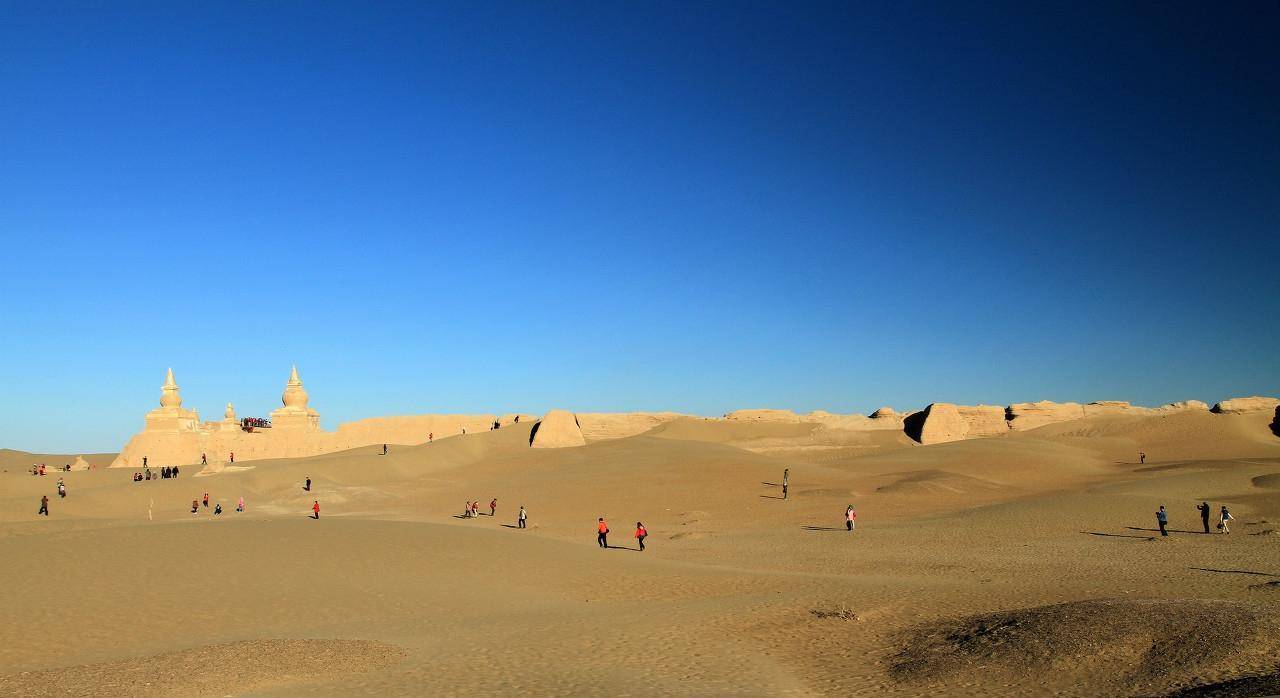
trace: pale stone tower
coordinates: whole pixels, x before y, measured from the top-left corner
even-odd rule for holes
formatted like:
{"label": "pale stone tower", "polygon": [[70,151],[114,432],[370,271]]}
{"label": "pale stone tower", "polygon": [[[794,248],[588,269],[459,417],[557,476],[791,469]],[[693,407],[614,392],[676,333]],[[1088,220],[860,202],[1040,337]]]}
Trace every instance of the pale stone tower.
{"label": "pale stone tower", "polygon": [[283,406],[271,413],[272,430],[309,431],[307,432],[319,431],[319,417],[316,411],[308,407],[309,397],[300,379],[296,366],[294,366],[281,399]]}
{"label": "pale stone tower", "polygon": [[224,414],[224,419],[217,426],[218,431],[236,431],[241,429],[241,426],[232,403],[228,402]]}
{"label": "pale stone tower", "polygon": [[179,387],[176,383],[171,367],[167,372],[160,400],[160,407],[146,414],[146,431],[194,431],[198,429],[199,417],[195,411],[182,408],[182,400]]}

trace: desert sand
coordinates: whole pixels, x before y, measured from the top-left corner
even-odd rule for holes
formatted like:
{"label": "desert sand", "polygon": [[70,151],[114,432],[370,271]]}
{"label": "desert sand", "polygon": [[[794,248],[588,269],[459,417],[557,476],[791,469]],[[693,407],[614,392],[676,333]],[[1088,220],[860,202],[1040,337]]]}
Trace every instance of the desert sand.
{"label": "desert sand", "polygon": [[[1280,440],[1273,403],[1130,409],[1107,403],[1066,408],[1024,402],[1003,429],[998,408],[934,407],[926,445],[906,434],[903,414],[890,410],[869,417],[746,411],[722,418],[578,416],[581,442],[569,413],[558,414],[542,439],[583,445],[531,448],[532,420],[415,445],[369,446],[305,457],[265,459],[140,483],[99,454],[96,469],[32,477],[31,462],[64,463],[75,457],[0,452],[0,696],[572,695],[1252,695],[1280,690]],[[1234,513],[1230,535],[1203,535],[1195,506],[1203,500]],[[596,518],[609,520],[611,549],[596,547]],[[1156,533],[1155,510],[1168,507],[1171,536]],[[642,554],[631,535],[637,520],[651,533]],[[225,513],[189,509],[205,492]],[[461,518],[467,500],[480,500],[483,516]],[[514,527],[521,504],[529,510],[529,529]],[[843,514],[853,504],[858,528],[848,533]],[[35,516],[42,494],[50,497],[50,517]],[[790,469],[789,497],[780,498],[783,469]],[[68,498],[55,496],[57,477],[67,480]]]}

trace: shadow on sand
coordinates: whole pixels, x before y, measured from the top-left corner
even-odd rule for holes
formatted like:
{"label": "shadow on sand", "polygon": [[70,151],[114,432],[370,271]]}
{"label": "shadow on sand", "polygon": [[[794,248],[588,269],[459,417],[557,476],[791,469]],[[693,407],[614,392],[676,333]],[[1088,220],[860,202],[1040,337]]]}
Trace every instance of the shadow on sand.
{"label": "shadow on sand", "polygon": [[837,527],[829,527],[811,526],[805,525],[807,526],[802,526],[802,529],[812,531],[844,531],[847,529],[841,529]]}
{"label": "shadow on sand", "polygon": [[1217,569],[1211,568],[1190,567],[1189,569],[1193,570],[1217,573],[1241,574],[1248,575],[1276,577],[1280,575],[1272,573],[1242,570]]}
{"label": "shadow on sand", "polygon": [[765,495],[761,494],[763,495],[757,495],[761,498],[764,498],[780,500],[784,499],[784,497],[772,495]]}
{"label": "shadow on sand", "polygon": [[1086,531],[1081,533],[1095,536],[1112,537],[1119,537],[1146,540],[1152,540],[1156,536],[1136,535],[1098,532]]}
{"label": "shadow on sand", "polygon": [[[1167,528],[1167,533],[1184,533],[1189,534],[1204,535],[1203,531],[1196,531],[1177,529]],[[1152,532],[1159,533],[1159,528],[1130,527],[1125,527],[1129,530]]]}

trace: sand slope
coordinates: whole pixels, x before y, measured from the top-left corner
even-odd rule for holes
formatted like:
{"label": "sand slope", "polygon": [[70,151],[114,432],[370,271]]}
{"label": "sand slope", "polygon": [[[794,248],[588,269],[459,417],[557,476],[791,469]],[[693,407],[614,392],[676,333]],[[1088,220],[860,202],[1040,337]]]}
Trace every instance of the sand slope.
{"label": "sand slope", "polygon": [[[0,472],[0,556],[19,563],[0,566],[0,693],[19,695],[386,695],[589,694],[986,695],[1013,690],[1025,694],[1153,695],[1275,670],[1280,535],[1250,535],[1280,528],[1280,442],[1261,415],[1101,415],[990,438],[921,446],[890,430],[853,432],[810,423],[672,418],[638,435],[561,449],[530,449],[528,423],[417,446],[370,447],[306,458],[255,461],[243,470],[133,484],[124,470],[67,473],[68,499],[53,495],[54,477]],[[1233,535],[1202,535],[1194,505],[1203,499],[1234,511]],[[254,648],[274,648],[297,661],[245,663]],[[607,517],[614,549],[597,548],[594,529],[597,517]],[[1166,504],[1173,536],[1158,536],[1153,511]],[[188,511],[206,491],[226,514]],[[630,534],[637,519],[651,532],[642,554]],[[847,533],[842,514],[850,502],[858,508],[858,530]],[[459,518],[466,500],[480,500],[484,517]],[[119,688],[123,675],[147,677],[133,694]],[[50,518],[34,516],[41,494],[52,497]],[[521,503],[530,511],[528,530],[513,527]],[[783,500],[777,483],[790,468],[790,497]],[[318,498],[322,518],[307,517]],[[242,495],[249,510],[232,511]]]}

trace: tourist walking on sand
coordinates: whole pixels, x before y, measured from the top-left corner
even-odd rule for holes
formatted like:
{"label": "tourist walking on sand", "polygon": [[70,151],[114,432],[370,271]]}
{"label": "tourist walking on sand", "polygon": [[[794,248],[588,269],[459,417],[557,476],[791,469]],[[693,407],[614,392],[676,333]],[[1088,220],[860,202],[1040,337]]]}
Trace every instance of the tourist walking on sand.
{"label": "tourist walking on sand", "polygon": [[1164,506],[1162,504],[1157,512],[1156,516],[1161,536],[1167,536],[1167,514]]}
{"label": "tourist walking on sand", "polygon": [[388,451],[388,446],[385,442],[382,446],[382,455],[387,455]]}
{"label": "tourist walking on sand", "polygon": [[207,492],[203,494],[203,506],[207,508],[209,505],[209,495]]}
{"label": "tourist walking on sand", "polygon": [[856,525],[856,512],[852,504],[848,504],[845,514],[846,522],[847,531],[853,531]]}
{"label": "tourist walking on sand", "polygon": [[1140,452],[1140,464],[1145,464],[1146,455],[1145,452]]}
{"label": "tourist walking on sand", "polygon": [[645,549],[644,541],[647,536],[647,531],[641,522],[637,522],[634,536],[637,540],[639,545],[639,550],[643,552]]}
{"label": "tourist walking on sand", "polygon": [[230,452],[229,455],[230,463],[234,464],[235,462],[235,456],[234,452]]}
{"label": "tourist walking on sand", "polygon": [[429,443],[433,442],[433,432],[430,432],[429,435]]}
{"label": "tourist walking on sand", "polygon": [[497,500],[495,497],[490,503],[491,517],[496,515]]}
{"label": "tourist walking on sand", "polygon": [[221,504],[219,503],[215,505],[214,514],[215,515],[220,515],[222,512]]}
{"label": "tourist walking on sand", "polygon": [[607,536],[609,529],[605,520],[605,519],[602,517],[598,519],[598,543],[601,548],[608,549]]}
{"label": "tourist walking on sand", "polygon": [[240,496],[238,499],[236,511],[239,512],[243,512],[245,509],[245,504],[244,497]]}
{"label": "tourist walking on sand", "polygon": [[175,478],[178,477],[179,471],[179,466],[173,466],[171,470],[171,477]]}
{"label": "tourist walking on sand", "polygon": [[526,528],[527,513],[525,507],[521,505],[519,510],[518,517],[518,528],[522,529]]}
{"label": "tourist walking on sand", "polygon": [[207,455],[206,453],[202,453],[201,460],[202,465],[207,465]]}
{"label": "tourist walking on sand", "polygon": [[786,500],[788,496],[789,482],[789,468],[784,469],[784,475],[782,485],[782,489],[783,499]]}
{"label": "tourist walking on sand", "polygon": [[1204,533],[1207,534],[1211,533],[1210,526],[1210,521],[1211,509],[1206,500],[1196,507],[1200,514],[1202,521]]}
{"label": "tourist walking on sand", "polygon": [[49,516],[48,507],[48,499],[47,495],[42,495],[40,508],[37,515],[43,515],[47,517]]}
{"label": "tourist walking on sand", "polygon": [[304,488],[303,486],[304,491],[311,491],[311,480],[308,475],[305,479]]}
{"label": "tourist walking on sand", "polygon": [[1223,534],[1230,534],[1229,521],[1234,520],[1228,509],[1224,504],[1221,508],[1220,517],[1218,527]]}
{"label": "tourist walking on sand", "polygon": [[197,514],[199,509],[199,503],[197,500],[193,500],[192,504],[191,513],[193,514]]}
{"label": "tourist walking on sand", "polygon": [[317,499],[315,500],[313,506],[313,518],[317,520],[320,518],[320,506]]}
{"label": "tourist walking on sand", "polygon": [[66,487],[64,482],[60,478],[57,484],[57,492],[60,498],[66,498]]}

